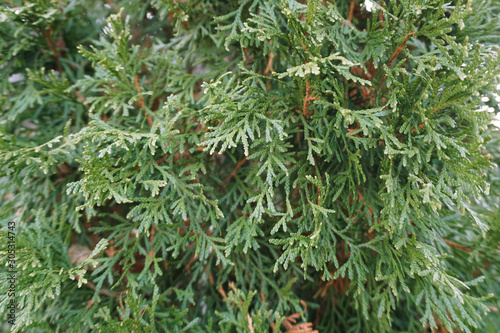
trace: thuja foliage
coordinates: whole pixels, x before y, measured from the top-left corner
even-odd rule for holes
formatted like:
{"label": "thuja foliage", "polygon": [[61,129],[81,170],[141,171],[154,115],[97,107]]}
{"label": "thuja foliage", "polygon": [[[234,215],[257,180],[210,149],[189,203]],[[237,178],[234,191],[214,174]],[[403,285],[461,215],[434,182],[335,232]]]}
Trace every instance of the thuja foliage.
{"label": "thuja foliage", "polygon": [[[4,328],[19,332],[431,332],[499,332],[500,287],[499,132],[489,125],[498,108],[495,93],[500,72],[498,49],[500,5],[497,0],[304,1],[286,0],[93,1],[8,0],[0,8],[1,79],[0,116],[0,209],[2,243],[0,301]],[[16,221],[16,324],[7,324],[7,238],[9,221]]]}

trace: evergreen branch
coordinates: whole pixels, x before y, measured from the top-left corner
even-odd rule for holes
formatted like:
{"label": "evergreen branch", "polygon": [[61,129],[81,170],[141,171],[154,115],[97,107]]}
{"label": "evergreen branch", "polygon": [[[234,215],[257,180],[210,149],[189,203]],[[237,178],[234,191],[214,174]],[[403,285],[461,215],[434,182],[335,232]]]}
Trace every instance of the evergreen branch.
{"label": "evergreen branch", "polygon": [[[499,301],[489,293],[500,294],[495,274],[499,269],[498,175],[500,133],[490,126],[492,113],[500,111],[494,96],[500,70],[498,39],[500,7],[492,0],[447,3],[443,0],[418,2],[348,1],[246,0],[234,1],[107,1],[105,11],[82,5],[83,1],[16,1],[0,7],[2,57],[0,61],[0,199],[0,265],[23,272],[15,277],[15,308],[9,308],[11,283],[1,285],[0,307],[17,315],[12,331],[117,332],[214,332],[362,332],[481,331],[497,326]],[[95,245],[91,251],[83,243]]]}
{"label": "evergreen branch", "polygon": [[[122,292],[118,293],[113,293],[106,289],[100,289],[97,291],[99,295],[100,294],[113,298],[115,298],[119,297]],[[90,288],[92,290],[96,291],[97,289],[95,285],[95,284],[90,281],[85,282],[83,283]],[[75,275],[75,279],[78,280],[78,276]]]}

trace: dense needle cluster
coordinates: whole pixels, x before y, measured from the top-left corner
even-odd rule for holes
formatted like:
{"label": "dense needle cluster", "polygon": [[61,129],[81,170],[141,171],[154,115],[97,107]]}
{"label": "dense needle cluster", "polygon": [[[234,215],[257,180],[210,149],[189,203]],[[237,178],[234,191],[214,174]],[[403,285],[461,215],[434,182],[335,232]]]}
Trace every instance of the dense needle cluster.
{"label": "dense needle cluster", "polygon": [[[16,249],[18,267],[16,332],[499,332],[500,221],[499,194],[500,133],[489,123],[499,110],[495,98],[499,75],[500,5],[497,0],[389,0],[385,1],[207,0],[106,0],[8,0],[0,6],[0,171],[1,267],[6,264],[7,221],[17,221]],[[5,321],[7,284],[0,284],[0,310]]]}

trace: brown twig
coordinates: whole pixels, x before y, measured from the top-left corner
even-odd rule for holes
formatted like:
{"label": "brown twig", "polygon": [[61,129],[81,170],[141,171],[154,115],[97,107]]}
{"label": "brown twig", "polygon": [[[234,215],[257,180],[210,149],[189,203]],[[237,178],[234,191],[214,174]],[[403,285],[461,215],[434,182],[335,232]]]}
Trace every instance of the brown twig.
{"label": "brown twig", "polygon": [[142,318],[147,310],[147,308],[143,308],[139,313],[140,313],[140,320]]}
{"label": "brown twig", "polygon": [[473,250],[468,247],[458,244],[443,237],[442,238],[445,243],[452,247],[464,250],[468,252],[473,252]]}
{"label": "brown twig", "polygon": [[407,34],[406,34],[405,38],[398,48],[397,48],[391,56],[390,61],[389,59],[388,67],[390,68],[392,64],[396,57],[397,57],[404,47],[409,37],[414,36],[414,32],[411,31]]}
{"label": "brown twig", "polygon": [[[473,250],[466,246],[458,244],[443,237],[442,238],[446,244],[447,244],[451,247],[460,249],[468,252],[472,254]],[[473,274],[474,279],[475,278],[478,277],[481,273],[481,269],[477,269]],[[486,261],[483,266],[483,270],[488,268],[489,267],[491,263],[488,261]],[[479,257],[482,257],[482,255],[483,254],[479,253]]]}
{"label": "brown twig", "polygon": [[[273,64],[274,54],[272,53],[270,53],[269,59],[266,67],[263,73],[265,74],[263,75],[268,75],[274,71],[272,66]],[[266,81],[266,90],[270,90],[271,88],[270,80],[268,78]]]}
{"label": "brown twig", "polygon": [[[190,260],[186,266],[184,268],[186,271],[190,273],[191,272],[190,269],[193,263],[194,263],[196,259],[196,255],[194,254],[193,254],[190,259]],[[194,243],[190,244],[192,245],[196,244]]]}
{"label": "brown twig", "polygon": [[426,125],[424,121],[422,124],[417,127],[417,129],[412,129],[412,132],[416,132],[416,130],[420,130]]}
{"label": "brown twig", "polygon": [[153,241],[156,230],[155,226],[152,226],[151,229],[150,238],[149,236],[149,241],[151,248],[148,254],[152,261],[154,258],[154,246],[152,246]]}
{"label": "brown twig", "polygon": [[76,95],[78,99],[83,105],[84,103],[85,105],[86,101],[85,97],[78,92],[79,91],[74,91],[75,97]]}
{"label": "brown twig", "polygon": [[[478,277],[481,273],[481,269],[477,269],[474,273],[473,276],[474,278]],[[482,269],[484,270],[488,268],[491,264],[491,262],[487,261],[486,261],[483,266]]]}
{"label": "brown twig", "polygon": [[354,10],[355,4],[355,0],[351,0],[351,2],[349,12],[349,16],[348,20],[352,25],[352,21]]}
{"label": "brown twig", "polygon": [[[380,22],[381,20],[381,28],[385,27],[384,26],[384,22],[383,11],[381,10],[379,10],[378,14],[378,18]],[[379,4],[382,8],[382,0],[380,0],[379,3]]]}
{"label": "brown twig", "polygon": [[155,161],[157,164],[160,164],[167,161],[168,159],[168,154],[159,159]]}
{"label": "brown twig", "polygon": [[307,117],[308,113],[308,109],[309,103],[310,101],[319,100],[319,98],[315,97],[311,97],[311,92],[310,85],[308,79],[306,79],[306,95],[304,99],[303,106],[303,113],[304,117]]}
{"label": "brown twig", "polygon": [[[125,290],[119,293],[113,293],[106,289],[100,289],[97,294],[101,294],[109,297],[116,298],[123,293],[128,291],[129,290]],[[95,284],[89,281],[85,282],[87,283],[84,283],[86,286],[95,291],[96,291],[96,287]],[[78,277],[78,276],[75,275],[76,280],[80,279]]]}
{"label": "brown twig", "polygon": [[[415,35],[415,34],[411,29],[409,33],[405,35],[405,37],[403,41],[393,53],[391,56],[389,61],[387,67],[390,68],[393,62],[402,50],[406,44],[406,43],[409,38],[410,37]],[[379,86],[381,86],[384,81],[386,77],[386,75],[385,73],[379,83]]]}
{"label": "brown twig", "polygon": [[123,292],[120,292],[119,295],[119,301],[120,307],[125,314],[125,309],[123,305],[122,298],[122,296]]}
{"label": "brown twig", "polygon": [[223,185],[227,184],[228,181],[233,177],[234,177],[238,169],[247,161],[247,157],[246,156],[239,162],[238,163],[235,168],[228,177],[225,178],[223,182]]}
{"label": "brown twig", "polygon": [[50,32],[46,30],[43,30],[43,34],[49,45],[51,49],[54,54],[55,62],[56,60],[56,65],[58,72],[62,74],[63,71],[62,66],[60,60],[60,55],[58,50],[51,37],[52,30],[49,26]]}
{"label": "brown twig", "polygon": [[268,62],[266,67],[263,73],[265,74],[263,75],[267,75],[273,72],[273,64],[274,54],[272,53],[270,53]]}
{"label": "brown twig", "polygon": [[[139,94],[142,94],[140,87],[138,79],[138,78],[137,74],[134,78],[135,86]],[[145,105],[144,100],[142,95],[140,97],[139,103],[139,107],[142,109]],[[150,115],[146,116],[147,121],[150,127],[153,127],[153,122],[150,116],[148,116]],[[144,110],[143,109],[143,114],[146,115],[146,111]]]}

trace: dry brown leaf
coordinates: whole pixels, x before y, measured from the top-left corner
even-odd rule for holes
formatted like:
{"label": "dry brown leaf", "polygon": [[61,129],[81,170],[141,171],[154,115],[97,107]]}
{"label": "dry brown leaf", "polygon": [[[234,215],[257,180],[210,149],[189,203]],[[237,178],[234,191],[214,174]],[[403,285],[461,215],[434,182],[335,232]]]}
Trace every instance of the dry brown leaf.
{"label": "dry brown leaf", "polygon": [[300,301],[300,302],[304,307],[304,312],[303,313],[305,314],[307,310],[307,303],[303,300]]}
{"label": "dry brown leaf", "polygon": [[303,323],[295,325],[291,330],[287,330],[286,333],[320,333],[316,330],[313,330],[313,324],[310,322],[306,322],[308,323]]}
{"label": "dry brown leaf", "polygon": [[248,325],[250,332],[250,333],[254,333],[253,323],[252,320],[251,316],[247,313]]}
{"label": "dry brown leaf", "polygon": [[216,290],[222,295],[224,302],[227,297],[226,293],[223,288],[222,285]]}
{"label": "dry brown leaf", "polygon": [[293,329],[295,323],[297,318],[300,318],[300,313],[296,313],[288,316],[284,319],[282,324],[284,325],[287,330]]}
{"label": "dry brown leaf", "polygon": [[310,322],[295,324],[297,320],[297,319],[301,317],[301,313],[294,313],[294,314],[287,316],[284,320],[282,324],[284,325],[287,330],[286,333],[318,333],[318,331],[317,330],[313,330],[313,324]]}

